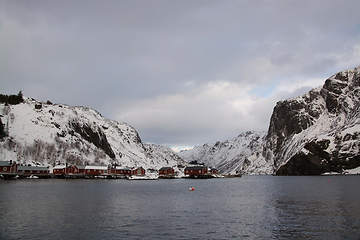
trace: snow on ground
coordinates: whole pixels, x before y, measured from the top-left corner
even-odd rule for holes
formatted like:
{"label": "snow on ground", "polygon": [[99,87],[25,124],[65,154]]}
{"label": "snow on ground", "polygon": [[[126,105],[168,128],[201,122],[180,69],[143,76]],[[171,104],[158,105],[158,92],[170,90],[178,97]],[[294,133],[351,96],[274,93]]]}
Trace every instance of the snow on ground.
{"label": "snow on ground", "polygon": [[345,174],[360,174],[360,167],[358,167],[353,169],[347,170],[346,169]]}

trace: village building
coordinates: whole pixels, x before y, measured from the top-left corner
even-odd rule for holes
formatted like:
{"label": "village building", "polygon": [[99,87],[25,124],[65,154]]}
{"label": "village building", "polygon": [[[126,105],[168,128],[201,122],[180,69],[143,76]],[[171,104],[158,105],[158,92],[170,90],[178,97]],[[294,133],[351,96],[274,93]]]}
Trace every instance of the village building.
{"label": "village building", "polygon": [[65,175],[65,170],[67,166],[65,165],[56,165],[53,169],[53,174],[56,176]]}
{"label": "village building", "polygon": [[131,175],[131,171],[132,169],[133,168],[129,167],[116,166],[112,168],[115,169],[111,172],[116,174],[119,175],[129,176]]}
{"label": "village building", "polygon": [[65,174],[68,175],[72,175],[79,174],[79,168],[76,166],[70,165],[66,165],[65,170]]}
{"label": "village building", "polygon": [[133,167],[131,170],[131,175],[138,175],[142,176],[145,175],[145,169],[141,167]]}
{"label": "village building", "polygon": [[93,166],[87,165],[89,166],[85,166],[85,175],[91,175],[89,176],[93,175],[91,176],[98,175],[107,175],[108,173],[108,166]]}
{"label": "village building", "polygon": [[206,166],[198,165],[200,166],[190,166],[185,168],[184,170],[184,174],[191,178],[194,177],[194,178],[199,177],[204,177],[209,175],[208,172],[208,170]]}
{"label": "village building", "polygon": [[58,165],[53,168],[53,174],[58,177],[81,177],[90,176],[103,175],[107,175],[111,173],[111,169],[107,166],[92,166],[88,165],[84,166],[64,165]]}
{"label": "village building", "polygon": [[75,166],[77,169],[77,175],[82,176],[86,175],[85,174],[85,166]]}
{"label": "village building", "polygon": [[159,169],[159,176],[174,176],[175,174],[175,172],[173,168],[171,167],[163,167]]}
{"label": "village building", "polygon": [[50,171],[48,167],[32,166],[23,166],[19,165],[17,168],[17,171],[18,175],[26,177],[33,175],[33,176],[42,177],[48,177],[50,172]]}
{"label": "village building", "polygon": [[10,160],[8,161],[0,161],[0,174],[5,174],[9,175],[12,174],[16,174],[17,172],[17,165],[15,161]]}
{"label": "village building", "polygon": [[212,168],[212,167],[208,169],[209,173],[212,174],[218,174],[219,173],[218,169],[214,168]]}

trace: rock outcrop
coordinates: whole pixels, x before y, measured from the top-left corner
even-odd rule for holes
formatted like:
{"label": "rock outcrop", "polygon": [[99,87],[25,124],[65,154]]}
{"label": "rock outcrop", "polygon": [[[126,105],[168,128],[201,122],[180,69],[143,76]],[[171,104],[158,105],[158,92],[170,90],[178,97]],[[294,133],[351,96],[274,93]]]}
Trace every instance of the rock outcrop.
{"label": "rock outcrop", "polygon": [[339,172],[360,166],[359,150],[360,148],[360,120],[359,116],[360,96],[360,67],[340,72],[328,78],[323,86],[312,90],[303,96],[290,99],[277,103],[272,115],[266,142],[268,149],[266,149],[273,158],[275,173],[279,175],[306,175],[321,174],[327,172]]}

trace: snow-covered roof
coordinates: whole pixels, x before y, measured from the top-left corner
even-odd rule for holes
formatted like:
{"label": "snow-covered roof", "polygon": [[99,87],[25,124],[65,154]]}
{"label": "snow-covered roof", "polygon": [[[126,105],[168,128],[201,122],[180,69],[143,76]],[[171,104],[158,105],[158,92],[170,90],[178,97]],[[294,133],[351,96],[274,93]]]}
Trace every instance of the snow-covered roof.
{"label": "snow-covered roof", "polygon": [[46,170],[44,171],[50,170],[46,167],[34,166],[19,166],[18,165],[17,170],[21,171],[28,170],[38,170],[42,171]]}
{"label": "snow-covered roof", "polygon": [[189,166],[191,167],[186,167],[185,170],[201,170],[207,167],[203,166]]}
{"label": "snow-covered roof", "polygon": [[66,165],[57,165],[52,169],[62,169],[66,168]]}
{"label": "snow-covered roof", "polygon": [[106,170],[109,168],[106,166],[93,166],[89,165],[84,167],[86,168],[84,169],[89,170],[87,169],[96,170]]}
{"label": "snow-covered roof", "polygon": [[10,161],[0,161],[0,166],[10,166],[14,163],[10,163]]}
{"label": "snow-covered roof", "polygon": [[116,168],[114,169],[119,170],[131,170],[132,168],[133,167],[128,167],[116,166]]}
{"label": "snow-covered roof", "polygon": [[168,170],[166,169],[171,169],[171,167],[163,167],[159,169],[159,171]]}
{"label": "snow-covered roof", "polygon": [[141,169],[145,169],[141,166],[139,167],[132,167],[131,170]]}

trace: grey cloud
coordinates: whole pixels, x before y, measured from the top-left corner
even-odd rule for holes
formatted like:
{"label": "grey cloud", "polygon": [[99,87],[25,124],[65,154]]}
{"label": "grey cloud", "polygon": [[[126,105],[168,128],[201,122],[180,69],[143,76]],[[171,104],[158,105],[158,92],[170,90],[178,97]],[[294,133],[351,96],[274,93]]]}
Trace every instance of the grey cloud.
{"label": "grey cloud", "polygon": [[[102,1],[88,0],[46,0],[20,1],[0,0],[0,32],[2,72],[1,77],[1,88],[6,93],[17,93],[21,89],[25,95],[46,101],[61,102],[71,105],[84,105],[95,108],[106,116],[113,119],[120,115],[113,110],[118,103],[134,106],[143,101],[153,102],[158,96],[184,95],[199,92],[210,82],[222,80],[252,88],[279,84],[295,76],[299,78],[325,78],[338,71],[358,65],[359,60],[354,50],[359,44],[360,37],[358,13],[360,2],[356,0],[280,1],[214,1],[210,0],[150,1],[142,0],[124,1],[106,0]],[[219,128],[215,121],[201,129],[187,114],[185,110],[179,109],[179,119],[164,119],[163,129],[150,127],[140,129],[145,141],[160,143],[167,142],[176,144],[186,138],[199,139],[225,137],[242,130],[265,129],[263,121],[266,117],[254,112],[251,122],[259,124],[240,127],[228,123],[228,129]],[[218,115],[227,115],[230,110],[202,105],[204,113],[211,115],[210,110],[216,110]],[[130,111],[128,107],[121,107],[118,111]],[[173,125],[182,127],[177,131],[172,129]],[[139,118],[143,118],[140,111]]]}

